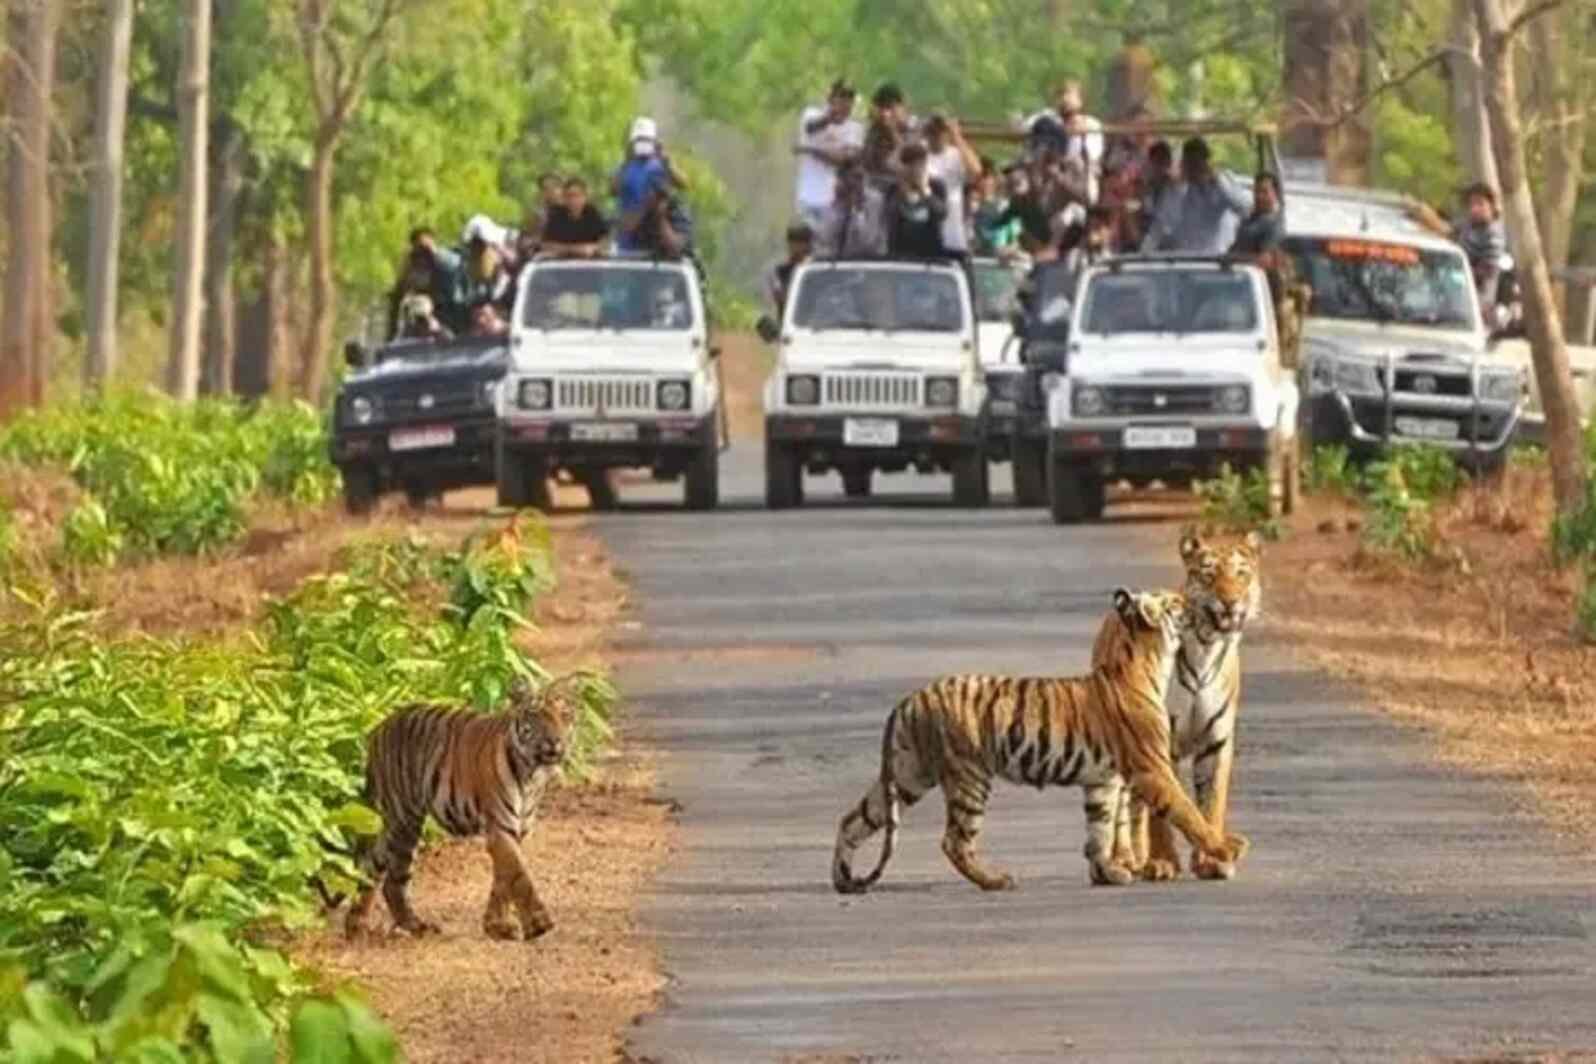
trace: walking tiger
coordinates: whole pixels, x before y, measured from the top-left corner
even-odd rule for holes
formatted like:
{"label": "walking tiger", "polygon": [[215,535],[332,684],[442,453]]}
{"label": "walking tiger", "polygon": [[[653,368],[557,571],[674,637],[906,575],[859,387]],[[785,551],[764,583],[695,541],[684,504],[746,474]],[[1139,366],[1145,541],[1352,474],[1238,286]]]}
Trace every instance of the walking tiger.
{"label": "walking tiger", "polygon": [[458,837],[484,836],[493,867],[493,882],[481,925],[492,938],[514,939],[517,929],[508,916],[513,906],[522,938],[531,942],[555,926],[532,882],[520,848],[543,793],[566,754],[568,737],[577,715],[583,674],[571,674],[549,683],[536,693],[523,678],[511,684],[508,713],[492,714],[434,706],[413,706],[398,710],[378,726],[367,739],[365,801],[382,815],[384,829],[357,849],[356,856],[370,880],[346,916],[345,931],[352,938],[363,932],[379,886],[396,927],[416,935],[439,931],[437,925],[419,918],[406,897],[413,859],[425,818],[430,814],[448,834]]}
{"label": "walking tiger", "polygon": [[[1180,593],[1133,593],[1121,587],[1113,593],[1114,608],[1129,637],[1115,643],[1110,658],[1084,677],[1067,678],[958,675],[941,678],[906,697],[890,712],[884,729],[879,779],[839,823],[833,862],[833,885],[841,893],[863,892],[879,879],[894,850],[902,807],[912,806],[930,789],[941,786],[947,807],[942,850],[957,870],[986,891],[1013,888],[1012,876],[985,866],[975,852],[994,776],[1037,787],[1083,786],[1088,833],[1085,849],[1094,883],[1124,885],[1136,877],[1112,852],[1121,792],[1127,786],[1218,862],[1235,863],[1247,851],[1247,839],[1213,831],[1178,785],[1170,763],[1168,724],[1164,702],[1187,607]],[[852,875],[852,860],[860,844],[884,827],[886,832],[878,865],[861,879]]]}

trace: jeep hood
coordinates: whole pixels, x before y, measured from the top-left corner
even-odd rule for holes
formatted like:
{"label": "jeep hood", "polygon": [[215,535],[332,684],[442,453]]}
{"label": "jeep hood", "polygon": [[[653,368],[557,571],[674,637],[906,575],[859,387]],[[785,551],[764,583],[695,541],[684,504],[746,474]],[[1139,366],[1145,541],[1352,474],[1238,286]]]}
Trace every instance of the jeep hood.
{"label": "jeep hood", "polygon": [[1377,358],[1393,353],[1400,357],[1410,354],[1436,354],[1455,355],[1466,359],[1476,352],[1484,351],[1485,338],[1482,332],[1359,321],[1345,321],[1321,318],[1308,318],[1302,335],[1308,344],[1328,344],[1347,354]]}
{"label": "jeep hood", "polygon": [[508,368],[507,347],[464,349],[457,354],[446,353],[430,359],[391,359],[349,374],[343,381],[343,387],[357,391],[372,389],[379,390],[437,379],[460,378],[479,378],[490,379],[501,375]]}
{"label": "jeep hood", "polygon": [[639,330],[635,331],[598,330],[563,330],[548,333],[529,330],[517,334],[512,341],[511,353],[518,370],[524,372],[572,370],[590,372],[632,372],[647,373],[663,370],[690,371],[697,367],[702,336],[686,331]]}
{"label": "jeep hood", "polygon": [[1164,381],[1187,379],[1192,381],[1252,379],[1265,368],[1264,357],[1254,337],[1158,336],[1149,335],[1109,339],[1098,337],[1083,338],[1079,351],[1072,351],[1068,357],[1069,376],[1094,382],[1154,378]]}
{"label": "jeep hood", "polygon": [[798,333],[782,352],[783,368],[804,370],[893,369],[915,370],[930,367],[953,370],[960,369],[969,355],[967,342],[962,334],[862,332],[829,332],[825,333]]}

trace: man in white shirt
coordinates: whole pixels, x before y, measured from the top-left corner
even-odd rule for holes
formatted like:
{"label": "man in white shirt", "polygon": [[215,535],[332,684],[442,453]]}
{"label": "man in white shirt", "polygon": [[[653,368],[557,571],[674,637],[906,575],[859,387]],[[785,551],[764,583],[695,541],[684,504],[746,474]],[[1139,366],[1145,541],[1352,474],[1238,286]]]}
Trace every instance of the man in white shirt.
{"label": "man in white shirt", "polygon": [[959,123],[940,114],[933,114],[924,127],[929,176],[944,183],[947,195],[947,215],[943,223],[943,246],[948,252],[958,255],[967,254],[969,247],[964,202],[965,187],[981,173],[981,159],[963,135]]}
{"label": "man in white shirt", "polygon": [[1084,168],[1087,198],[1094,205],[1097,201],[1105,144],[1101,121],[1085,113],[1082,89],[1078,80],[1064,81],[1057,92],[1053,112],[1044,111],[1027,120],[1026,125],[1030,140],[1035,148],[1051,149],[1065,159],[1078,160]]}
{"label": "man in white shirt", "polygon": [[826,105],[807,108],[801,118],[798,141],[794,149],[797,159],[796,192],[796,210],[799,217],[814,230],[819,230],[827,210],[834,201],[837,168],[858,155],[864,141],[863,125],[851,117],[857,92],[843,79],[839,79],[831,86]]}

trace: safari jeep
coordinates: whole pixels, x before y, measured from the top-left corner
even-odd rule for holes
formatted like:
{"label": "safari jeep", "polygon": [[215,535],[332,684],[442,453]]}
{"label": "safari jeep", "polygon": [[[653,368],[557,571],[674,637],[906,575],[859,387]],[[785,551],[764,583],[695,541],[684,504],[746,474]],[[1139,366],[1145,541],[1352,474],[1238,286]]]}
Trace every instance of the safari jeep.
{"label": "safari jeep", "polygon": [[1014,334],[1013,320],[1020,307],[1018,296],[1023,274],[1012,266],[995,258],[980,257],[972,260],[971,269],[976,309],[979,357],[985,373],[987,404],[985,411],[985,431],[989,461],[1009,462],[1024,368],[1018,359],[1019,343]]}
{"label": "safari jeep", "polygon": [[507,506],[547,506],[548,478],[563,470],[586,485],[596,509],[616,504],[611,471],[629,468],[648,469],[657,480],[685,479],[685,505],[699,511],[717,506],[721,398],[717,348],[711,346],[698,271],[689,263],[616,257],[612,259],[535,261],[522,273],[516,298],[510,341],[511,368],[498,394],[496,470],[499,502]]}
{"label": "safari jeep", "polygon": [[1258,266],[1208,257],[1152,256],[1111,259],[1084,272],[1072,307],[1062,376],[1047,395],[1047,498],[1055,523],[1070,523],[1102,516],[1106,484],[1123,478],[1138,486],[1156,480],[1170,487],[1185,487],[1195,478],[1212,477],[1225,463],[1239,471],[1257,468],[1268,470],[1273,510],[1288,511],[1294,507],[1297,480],[1296,435],[1298,392],[1290,357],[1282,359],[1267,278]]}
{"label": "safari jeep", "polygon": [[760,336],[777,347],[777,364],[764,389],[766,501],[773,510],[802,505],[804,473],[839,472],[848,497],[869,496],[875,471],[951,471],[956,505],[985,507],[990,496],[982,413],[986,399],[985,373],[977,354],[977,328],[968,275],[960,265],[944,261],[830,260],[805,264],[795,274],[782,325],[767,317],[759,323]]}

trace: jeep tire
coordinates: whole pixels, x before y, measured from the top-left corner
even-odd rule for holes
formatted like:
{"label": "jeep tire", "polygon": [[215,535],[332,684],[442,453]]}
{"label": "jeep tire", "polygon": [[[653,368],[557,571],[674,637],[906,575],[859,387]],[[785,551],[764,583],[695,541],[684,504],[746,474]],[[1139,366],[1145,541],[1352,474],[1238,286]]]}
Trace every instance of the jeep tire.
{"label": "jeep tire", "polygon": [[794,508],[802,505],[804,496],[803,487],[803,468],[797,454],[787,446],[778,442],[767,442],[765,456],[766,504],[769,509],[776,510]]}
{"label": "jeep tire", "polygon": [[976,446],[961,453],[955,458],[953,465],[953,501],[955,506],[967,508],[982,508],[989,505],[990,497],[989,465],[983,447]]}
{"label": "jeep tire", "polygon": [[1048,503],[1053,522],[1057,524],[1071,524],[1101,518],[1106,504],[1106,486],[1102,479],[1073,463],[1055,458],[1048,465]]}
{"label": "jeep tire", "polygon": [[1039,507],[1047,503],[1046,445],[1042,442],[1027,440],[1017,436],[1013,440],[1011,452],[1013,485],[1015,504],[1022,508]]}
{"label": "jeep tire", "polygon": [[359,516],[367,514],[374,508],[379,492],[379,485],[377,471],[373,466],[361,464],[345,466],[340,468],[343,485],[343,498],[346,511],[352,515]]}
{"label": "jeep tire", "polygon": [[718,504],[718,489],[719,483],[718,466],[719,450],[713,417],[708,426],[701,434],[701,438],[686,471],[684,493],[685,507],[691,511],[707,511],[715,509]]}
{"label": "jeep tire", "polygon": [[845,496],[851,498],[858,499],[871,497],[873,470],[868,467],[843,468],[841,475]]}
{"label": "jeep tire", "polygon": [[579,477],[589,496],[590,508],[597,512],[607,512],[615,510],[618,505],[618,496],[614,481],[613,473],[610,469],[599,467],[584,469]]}
{"label": "jeep tire", "polygon": [[549,509],[548,464],[545,458],[517,454],[499,444],[496,448],[496,477],[498,502],[500,506],[518,509],[530,507],[545,510]]}

